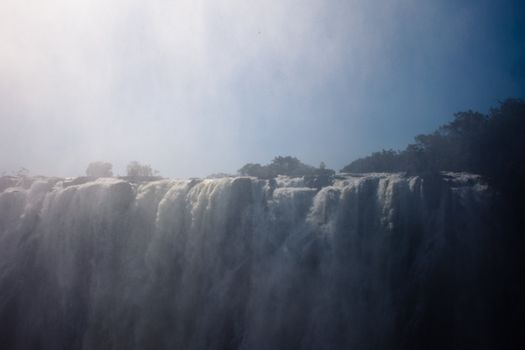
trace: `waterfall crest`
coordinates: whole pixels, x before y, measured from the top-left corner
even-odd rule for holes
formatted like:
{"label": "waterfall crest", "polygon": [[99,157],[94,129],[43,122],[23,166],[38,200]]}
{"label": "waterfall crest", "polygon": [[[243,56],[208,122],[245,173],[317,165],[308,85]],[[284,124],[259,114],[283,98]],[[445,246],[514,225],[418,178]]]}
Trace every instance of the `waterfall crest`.
{"label": "waterfall crest", "polygon": [[487,303],[492,296],[479,290],[484,284],[484,264],[494,226],[490,213],[491,192],[475,174],[446,174],[432,178],[395,174],[339,175],[331,187],[307,188],[302,180],[282,177],[272,181],[245,177],[215,179],[165,180],[138,182],[111,178],[70,180],[54,178],[5,179],[0,198],[0,340],[6,349],[311,349],[438,348],[447,343],[451,348],[485,342],[482,332],[491,326]]}

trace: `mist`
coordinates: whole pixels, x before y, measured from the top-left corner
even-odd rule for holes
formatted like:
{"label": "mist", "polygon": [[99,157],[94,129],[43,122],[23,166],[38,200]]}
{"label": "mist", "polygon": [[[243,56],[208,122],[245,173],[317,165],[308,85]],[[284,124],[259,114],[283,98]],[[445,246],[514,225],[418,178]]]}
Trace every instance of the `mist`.
{"label": "mist", "polygon": [[[312,165],[323,161],[336,169],[378,147],[403,147],[413,134],[433,129],[459,109],[468,107],[487,108],[500,98],[523,93],[523,74],[510,74],[524,68],[520,56],[515,54],[521,33],[511,26],[520,16],[503,5],[489,3],[448,2],[424,3],[413,1],[176,1],[22,1],[7,0],[0,3],[0,171],[10,172],[26,166],[34,174],[80,176],[90,161],[101,160],[113,163],[116,174],[124,174],[128,161],[148,162],[167,177],[203,176],[215,172],[234,172],[247,161],[267,162],[277,154],[293,154]],[[518,33],[510,39],[500,40],[509,30]]]}
{"label": "mist", "polygon": [[525,322],[525,235],[525,5],[523,1],[415,0],[244,0],[147,1],[129,0],[1,0],[0,5],[0,345],[1,349],[287,349],[494,349],[525,348],[522,326]]}

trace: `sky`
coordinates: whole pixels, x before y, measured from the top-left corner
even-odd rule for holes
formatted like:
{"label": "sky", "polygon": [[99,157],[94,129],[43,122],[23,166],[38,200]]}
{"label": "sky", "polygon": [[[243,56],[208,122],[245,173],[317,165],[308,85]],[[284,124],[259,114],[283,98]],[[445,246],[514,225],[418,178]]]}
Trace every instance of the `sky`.
{"label": "sky", "polygon": [[452,119],[455,112],[471,109],[486,112],[507,97],[525,98],[525,5],[519,1],[325,0],[185,0],[177,1],[155,0],[1,0],[0,5],[0,172],[12,173],[25,166],[33,174],[56,176],[80,176],[91,161],[111,161],[115,174],[124,175],[127,162],[144,162],[168,177],[204,176],[220,172],[233,173],[247,162],[266,164],[278,155],[292,155],[313,166],[324,161],[328,167],[339,169],[355,159],[381,149],[402,149],[419,133],[427,133]]}

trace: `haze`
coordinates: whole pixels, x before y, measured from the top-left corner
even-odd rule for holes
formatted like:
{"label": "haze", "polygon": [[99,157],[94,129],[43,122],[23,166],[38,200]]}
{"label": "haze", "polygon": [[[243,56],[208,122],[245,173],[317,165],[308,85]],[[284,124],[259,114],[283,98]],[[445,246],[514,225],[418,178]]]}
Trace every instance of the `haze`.
{"label": "haze", "polygon": [[234,172],[246,162],[268,163],[275,155],[293,155],[314,166],[322,161],[337,170],[352,160],[380,148],[403,148],[416,133],[428,132],[452,117],[457,110],[476,109],[483,111],[503,98],[525,96],[525,39],[523,7],[519,1],[321,1],[128,1],[37,1],[3,0],[0,4],[0,172],[12,172],[23,166],[36,174],[68,176],[82,175],[89,161],[100,160],[112,162],[116,173],[124,174],[125,165],[132,160],[149,163],[163,175],[174,177],[203,176],[216,172]]}

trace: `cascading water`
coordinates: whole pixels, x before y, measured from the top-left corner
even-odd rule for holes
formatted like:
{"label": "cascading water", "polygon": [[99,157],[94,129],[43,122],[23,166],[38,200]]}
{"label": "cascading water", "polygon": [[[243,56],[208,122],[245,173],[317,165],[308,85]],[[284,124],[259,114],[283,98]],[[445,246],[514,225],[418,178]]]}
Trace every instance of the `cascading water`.
{"label": "cascading water", "polygon": [[490,262],[492,236],[498,227],[490,213],[491,192],[476,175],[456,174],[424,178],[393,174],[371,174],[362,176],[339,176],[332,185],[319,189],[304,187],[303,180],[280,177],[275,180],[240,178],[173,180],[136,182],[119,179],[78,180],[4,178],[0,185],[0,338],[2,349],[327,349],[462,348],[467,345],[491,346],[490,328],[494,326],[490,307],[492,299],[485,268]]}

